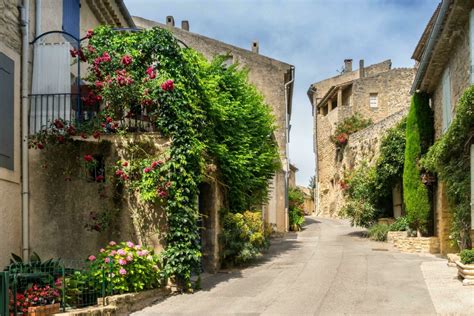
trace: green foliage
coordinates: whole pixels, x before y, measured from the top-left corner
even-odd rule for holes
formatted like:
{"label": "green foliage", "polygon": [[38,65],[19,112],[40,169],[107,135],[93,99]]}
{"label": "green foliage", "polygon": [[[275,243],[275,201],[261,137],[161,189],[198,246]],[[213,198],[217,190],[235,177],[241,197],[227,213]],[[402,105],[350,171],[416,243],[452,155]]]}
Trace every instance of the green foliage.
{"label": "green foliage", "polygon": [[334,134],[331,139],[337,146],[342,147],[347,143],[348,137],[350,135],[367,127],[373,123],[370,118],[363,118],[360,113],[356,113],[351,116],[346,118],[341,122],[336,125],[336,129]]}
{"label": "green foliage", "polygon": [[90,262],[90,269],[93,278],[97,280],[96,284],[101,284],[104,276],[102,271],[106,271],[105,277],[115,293],[122,293],[142,291],[148,289],[156,288],[160,286],[161,275],[159,267],[160,261],[157,255],[150,249],[139,245],[135,245],[131,242],[122,242],[118,244],[114,242],[110,242],[105,249],[101,249],[97,256],[91,255],[88,259]]}
{"label": "green foliage", "polygon": [[460,252],[460,254],[461,262],[464,264],[474,264],[474,249],[465,249]]}
{"label": "green foliage", "polygon": [[258,257],[262,251],[268,248],[270,231],[265,225],[262,219],[262,212],[259,212],[246,211],[242,213],[236,213],[226,212],[223,216],[223,231],[221,236],[224,247],[223,256],[224,263],[230,265],[240,264],[248,262]]}
{"label": "green foliage", "polygon": [[262,96],[247,81],[247,73],[234,66],[227,68],[223,66],[224,56],[208,63],[203,56],[190,49],[182,49],[169,31],[157,28],[135,32],[117,32],[108,27],[100,27],[95,30],[85,54],[90,66],[89,82],[96,83],[91,88],[93,93],[86,98],[90,103],[99,102],[106,104],[99,116],[100,122],[107,132],[121,132],[121,122],[145,112],[148,120],[164,135],[173,141],[166,163],[150,172],[144,170],[160,158],[148,154],[132,155],[129,166],[118,166],[117,175],[132,188],[137,188],[143,201],[152,204],[159,202],[164,204],[167,221],[166,242],[167,246],[164,252],[164,274],[169,277],[175,276],[179,284],[188,288],[191,273],[200,273],[199,212],[195,203],[199,184],[206,173],[205,163],[217,163],[225,185],[228,190],[229,206],[232,211],[240,211],[263,203],[267,195],[268,181],[279,166],[278,147],[273,137],[274,127],[270,108],[264,104]]}
{"label": "green foliage", "polygon": [[390,225],[390,231],[404,231],[408,230],[409,226],[407,217],[403,216],[398,218],[397,218],[395,222]]}
{"label": "green foliage", "polygon": [[371,239],[377,241],[386,241],[387,239],[387,235],[390,229],[390,226],[386,224],[373,224],[368,230],[368,234]]}
{"label": "green foliage", "polygon": [[448,129],[445,133],[430,149],[428,153],[421,163],[429,171],[437,173],[439,179],[445,183],[448,202],[453,215],[452,236],[462,250],[471,247],[472,243],[470,239],[470,185],[471,181],[469,172],[470,166],[470,146],[474,132],[474,86],[471,86],[465,91],[456,108],[456,114]]}
{"label": "green foliage", "polygon": [[351,221],[351,225],[355,226],[366,227],[370,227],[376,221],[378,213],[373,205],[367,201],[357,200],[348,200],[345,204],[341,209],[341,215],[350,219]]}
{"label": "green foliage", "polygon": [[427,95],[416,93],[412,98],[410,110],[407,119],[405,157],[403,179],[403,194],[408,220],[410,227],[420,232],[426,232],[431,207],[430,204],[428,190],[422,182],[420,174],[420,169],[418,165],[418,161],[428,148],[433,136],[432,112],[429,106],[429,100]]}
{"label": "green foliage", "polygon": [[304,223],[305,219],[304,214],[304,193],[300,189],[296,188],[291,188],[288,190],[289,208],[289,221],[290,229],[294,231],[299,231]]}

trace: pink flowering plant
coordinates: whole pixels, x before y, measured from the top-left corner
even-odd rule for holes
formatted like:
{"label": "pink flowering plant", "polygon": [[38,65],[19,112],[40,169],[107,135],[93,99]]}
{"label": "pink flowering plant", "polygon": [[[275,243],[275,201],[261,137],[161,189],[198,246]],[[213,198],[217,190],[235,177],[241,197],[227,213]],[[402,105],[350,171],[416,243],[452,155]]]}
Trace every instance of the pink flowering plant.
{"label": "pink flowering plant", "polygon": [[95,278],[101,280],[103,276],[102,271],[106,272],[105,274],[107,282],[112,289],[114,293],[120,293],[135,292],[159,287],[162,283],[160,268],[160,257],[156,255],[152,249],[129,241],[117,243],[112,241],[104,248],[100,249],[97,254],[91,255],[87,259],[91,266]]}

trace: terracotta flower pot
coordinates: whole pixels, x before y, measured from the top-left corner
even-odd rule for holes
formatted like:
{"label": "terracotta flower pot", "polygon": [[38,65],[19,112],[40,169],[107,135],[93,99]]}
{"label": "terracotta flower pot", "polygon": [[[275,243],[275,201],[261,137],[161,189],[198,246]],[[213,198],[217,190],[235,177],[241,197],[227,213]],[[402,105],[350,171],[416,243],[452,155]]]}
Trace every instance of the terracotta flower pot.
{"label": "terracotta flower pot", "polygon": [[474,264],[464,264],[459,261],[455,261],[458,269],[458,275],[462,280],[463,278],[463,285],[474,285]]}
{"label": "terracotta flower pot", "polygon": [[33,306],[28,308],[28,315],[31,316],[43,316],[52,315],[56,313],[59,313],[60,307],[60,303],[55,303],[57,304],[53,304],[41,306]]}

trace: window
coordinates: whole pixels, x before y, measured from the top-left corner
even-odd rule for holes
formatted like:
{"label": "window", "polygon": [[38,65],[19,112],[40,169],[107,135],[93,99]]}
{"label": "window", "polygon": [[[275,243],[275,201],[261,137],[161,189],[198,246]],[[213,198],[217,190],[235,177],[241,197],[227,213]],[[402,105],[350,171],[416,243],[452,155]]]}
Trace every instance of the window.
{"label": "window", "polygon": [[378,106],[378,94],[376,93],[371,93],[369,96],[369,102],[370,108],[377,108]]}
{"label": "window", "polygon": [[446,131],[450,124],[452,119],[451,96],[450,68],[446,68],[443,74],[442,81],[442,129],[443,133]]}
{"label": "window", "polygon": [[62,25],[63,31],[67,32],[79,39],[80,35],[80,0],[63,0],[63,14]]}
{"label": "window", "polygon": [[5,168],[10,170],[14,170],[14,61],[2,53],[0,53],[0,168]]}

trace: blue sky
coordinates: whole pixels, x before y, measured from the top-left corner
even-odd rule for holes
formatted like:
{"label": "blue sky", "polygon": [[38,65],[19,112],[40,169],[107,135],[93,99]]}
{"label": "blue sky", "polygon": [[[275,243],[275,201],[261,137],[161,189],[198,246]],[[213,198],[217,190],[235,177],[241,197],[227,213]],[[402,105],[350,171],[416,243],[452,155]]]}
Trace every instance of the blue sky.
{"label": "blue sky", "polygon": [[306,92],[310,84],[337,74],[346,58],[352,58],[357,69],[359,59],[364,59],[367,65],[388,59],[392,59],[393,67],[411,67],[415,64],[410,57],[426,25],[439,1],[431,0],[285,0],[124,0],[131,14],[164,23],[166,15],[173,15],[178,26],[182,20],[189,20],[191,31],[244,48],[249,48],[253,40],[259,40],[261,54],[293,64],[296,68],[296,78],[294,95],[290,150],[290,159],[299,169],[297,176],[298,184],[307,185],[310,177],[314,174],[314,157],[312,145],[312,124],[311,108]]}

